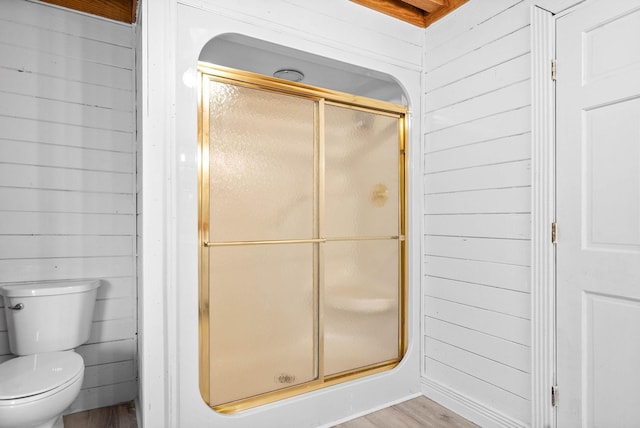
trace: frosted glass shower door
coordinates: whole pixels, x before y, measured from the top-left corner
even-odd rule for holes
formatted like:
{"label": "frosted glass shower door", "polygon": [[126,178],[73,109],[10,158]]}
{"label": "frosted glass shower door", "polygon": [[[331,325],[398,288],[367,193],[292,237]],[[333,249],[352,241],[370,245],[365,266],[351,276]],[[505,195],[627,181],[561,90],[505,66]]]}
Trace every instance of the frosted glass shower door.
{"label": "frosted glass shower door", "polygon": [[247,398],[308,382],[317,378],[318,321],[316,276],[314,268],[317,251],[315,216],[316,187],[314,173],[316,146],[315,128],[316,102],[309,99],[214,81],[207,81],[208,109],[207,119],[209,172],[208,201],[209,215],[203,226],[208,249],[209,295],[209,403],[214,406]]}
{"label": "frosted glass shower door", "polygon": [[400,259],[400,194],[399,121],[397,117],[364,110],[332,105],[325,105],[325,235],[328,241],[324,247],[324,374],[328,376],[398,359],[400,355],[399,293],[400,289],[399,265]]}
{"label": "frosted glass shower door", "polygon": [[230,413],[393,368],[399,363],[406,349],[405,161],[406,107],[201,63],[199,217],[200,258],[199,301],[200,387],[204,400],[216,411]]}

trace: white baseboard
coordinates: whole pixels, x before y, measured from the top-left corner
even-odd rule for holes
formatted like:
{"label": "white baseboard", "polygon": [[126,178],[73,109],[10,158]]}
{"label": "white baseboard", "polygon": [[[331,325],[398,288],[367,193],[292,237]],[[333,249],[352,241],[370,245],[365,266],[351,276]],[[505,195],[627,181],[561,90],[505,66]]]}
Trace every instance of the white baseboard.
{"label": "white baseboard", "polygon": [[421,378],[421,388],[424,395],[428,398],[434,401],[484,428],[527,428],[528,425],[516,420],[465,396],[439,383],[427,378]]}
{"label": "white baseboard", "polygon": [[140,406],[139,395],[135,398],[134,402],[135,406],[136,418],[136,426],[140,428],[142,428],[143,427],[142,422],[142,416]]}

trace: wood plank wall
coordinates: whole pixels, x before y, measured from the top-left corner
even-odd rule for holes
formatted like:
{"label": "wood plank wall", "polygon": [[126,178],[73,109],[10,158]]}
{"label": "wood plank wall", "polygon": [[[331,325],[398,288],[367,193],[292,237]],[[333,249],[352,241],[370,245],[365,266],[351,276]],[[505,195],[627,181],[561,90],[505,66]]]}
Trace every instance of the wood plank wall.
{"label": "wood plank wall", "polygon": [[517,425],[526,425],[530,419],[530,236],[531,227],[530,66],[530,1],[496,0],[490,2],[472,1],[427,29],[425,54],[424,221],[423,344],[424,348],[423,377],[506,417]]}
{"label": "wood plank wall", "polygon": [[[134,44],[132,27],[42,4],[21,0],[4,0],[0,13],[0,283],[27,281],[98,278],[103,281],[98,297],[90,341],[78,349],[87,366],[81,394],[71,407],[72,412],[131,400],[137,395],[135,241],[136,226],[135,171]],[[3,315],[0,319],[0,361],[11,358]]]}

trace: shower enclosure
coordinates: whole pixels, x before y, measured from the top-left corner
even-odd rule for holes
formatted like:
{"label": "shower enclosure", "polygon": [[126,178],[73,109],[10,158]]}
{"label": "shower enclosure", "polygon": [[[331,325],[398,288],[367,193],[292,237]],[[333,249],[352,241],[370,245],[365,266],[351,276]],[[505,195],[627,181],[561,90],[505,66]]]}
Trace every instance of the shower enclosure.
{"label": "shower enclosure", "polygon": [[406,106],[284,81],[252,73],[199,63],[199,135],[200,153],[199,202],[200,276],[199,287],[200,389],[204,400],[217,411],[229,413],[396,367],[406,350],[406,224],[405,166]]}

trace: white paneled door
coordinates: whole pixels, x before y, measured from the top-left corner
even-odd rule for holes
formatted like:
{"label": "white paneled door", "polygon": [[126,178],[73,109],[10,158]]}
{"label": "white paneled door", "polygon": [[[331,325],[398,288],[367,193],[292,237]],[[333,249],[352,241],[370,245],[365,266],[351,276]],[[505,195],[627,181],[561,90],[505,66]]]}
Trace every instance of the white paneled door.
{"label": "white paneled door", "polygon": [[640,2],[636,0],[589,0],[572,12],[557,20],[557,209],[558,234],[557,255],[557,334],[558,427],[640,427]]}

